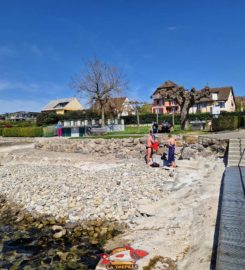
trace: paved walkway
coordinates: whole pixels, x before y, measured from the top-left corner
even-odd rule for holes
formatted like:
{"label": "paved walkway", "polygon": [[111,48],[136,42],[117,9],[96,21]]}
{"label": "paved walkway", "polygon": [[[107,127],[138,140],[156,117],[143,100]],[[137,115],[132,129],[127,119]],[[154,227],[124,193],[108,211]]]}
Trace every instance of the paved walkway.
{"label": "paved walkway", "polygon": [[209,137],[219,139],[239,139],[237,138],[245,139],[245,130],[243,129],[244,130],[239,130],[227,132],[228,131],[224,132],[210,133],[211,134],[199,135],[202,136]]}
{"label": "paved walkway", "polygon": [[226,270],[230,269],[239,270],[245,269],[245,198],[245,167],[229,167],[231,168],[226,168],[223,181],[223,187],[221,192],[220,209],[220,213],[218,219],[219,224],[218,229],[219,233],[218,242],[217,258],[216,265],[216,270]]}

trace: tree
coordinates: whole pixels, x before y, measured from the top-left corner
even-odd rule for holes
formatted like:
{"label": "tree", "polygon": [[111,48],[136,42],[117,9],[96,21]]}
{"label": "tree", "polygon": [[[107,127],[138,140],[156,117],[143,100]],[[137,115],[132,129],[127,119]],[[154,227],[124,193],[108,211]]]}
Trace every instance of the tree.
{"label": "tree", "polygon": [[140,112],[142,114],[148,114],[152,113],[152,104],[149,104],[145,103],[142,107],[141,105]]}
{"label": "tree", "polygon": [[116,93],[119,93],[126,88],[127,84],[121,71],[117,67],[111,66],[96,59],[94,60],[90,60],[85,62],[85,70],[78,75],[73,78],[71,84],[72,88],[76,90],[81,96],[87,98],[89,102],[92,106],[97,103],[100,107],[101,116],[102,120],[102,126],[106,125],[105,124],[105,106],[111,96]]}
{"label": "tree", "polygon": [[210,96],[210,91],[209,87],[205,87],[202,91],[198,91],[194,88],[193,87],[190,91],[179,86],[178,87],[167,90],[164,94],[165,97],[172,99],[176,99],[179,105],[180,105],[181,117],[180,122],[181,120],[181,129],[185,129],[187,126],[187,122],[189,114],[189,110],[198,100],[199,102],[201,98],[208,97]]}

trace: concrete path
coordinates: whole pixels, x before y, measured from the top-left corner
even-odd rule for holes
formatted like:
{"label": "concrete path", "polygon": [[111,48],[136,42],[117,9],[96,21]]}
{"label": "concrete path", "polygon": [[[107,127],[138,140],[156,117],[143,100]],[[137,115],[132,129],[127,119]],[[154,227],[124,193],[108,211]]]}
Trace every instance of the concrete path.
{"label": "concrete path", "polygon": [[199,135],[199,136],[203,136],[217,139],[239,139],[237,138],[245,139],[245,131],[244,129],[242,130],[230,131],[222,132],[212,133],[205,135],[207,134],[203,135]]}
{"label": "concrete path", "polygon": [[245,168],[231,167],[226,169],[223,181],[223,188],[221,194],[220,214],[218,219],[220,223],[219,227],[218,248],[217,253],[216,270],[229,270],[233,269],[236,270],[240,270],[245,269],[245,199],[245,192],[244,188],[245,180]]}

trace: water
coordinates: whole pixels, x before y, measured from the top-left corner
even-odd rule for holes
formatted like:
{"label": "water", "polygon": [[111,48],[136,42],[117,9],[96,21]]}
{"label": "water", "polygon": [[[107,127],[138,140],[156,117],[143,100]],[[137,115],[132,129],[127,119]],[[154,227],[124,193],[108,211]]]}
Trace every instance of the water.
{"label": "water", "polygon": [[[55,223],[55,219],[51,217],[46,218],[42,217],[38,218],[34,218],[30,213],[23,214],[18,210],[12,206],[7,205],[0,200],[0,269],[16,270],[43,269],[55,270],[64,269],[70,269],[91,270],[95,268],[100,258],[99,254],[104,253],[101,247],[104,240],[114,235],[111,232],[103,238],[103,241],[95,241],[92,234],[88,235],[84,229],[84,225],[78,224],[75,226],[69,226],[61,221]],[[54,232],[52,228],[54,224],[61,226],[66,229],[66,234],[62,237],[57,239],[53,238]],[[102,223],[99,225],[94,222],[92,227],[87,227],[87,230],[94,232],[98,231],[99,226],[106,226]],[[91,244],[94,240],[96,244]],[[20,221],[21,214],[23,219]]]}
{"label": "water", "polygon": [[0,269],[80,269],[94,269],[99,259],[99,254],[103,252],[98,245],[91,245],[86,237],[75,237],[71,232],[67,235],[59,239],[54,239],[52,236],[52,232],[49,227],[41,229],[34,228],[30,225],[19,228],[18,226],[0,223],[0,247],[1,251],[0,260]]}

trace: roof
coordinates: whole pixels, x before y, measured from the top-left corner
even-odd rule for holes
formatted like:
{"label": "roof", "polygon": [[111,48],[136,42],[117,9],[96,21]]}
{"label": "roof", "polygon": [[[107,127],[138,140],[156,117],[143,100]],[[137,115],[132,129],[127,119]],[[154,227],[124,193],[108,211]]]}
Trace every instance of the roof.
{"label": "roof", "polygon": [[50,101],[43,109],[43,111],[56,110],[60,109],[65,108],[66,104],[67,106],[71,101],[75,99],[76,98],[64,98],[62,99],[58,99]]}
{"label": "roof", "polygon": [[[108,111],[115,110],[119,112],[123,112],[126,108],[126,110],[130,109],[130,105],[131,107],[133,106],[129,103],[130,104],[125,104],[125,101],[129,98],[125,97],[118,97],[116,98],[109,98],[106,104],[105,105],[105,111]],[[94,109],[98,109],[99,107],[99,102],[97,101],[93,106]],[[127,106],[124,106],[125,105]]]}
{"label": "roof", "polygon": [[[209,88],[211,93],[217,93],[217,100],[220,101],[227,101],[231,92],[232,92],[233,97],[234,96],[233,92],[233,88],[230,86],[226,86],[228,87],[211,88]],[[201,98],[199,102],[209,101],[213,101],[212,96],[205,98]],[[204,90],[203,88],[202,90]]]}
{"label": "roof", "polygon": [[123,111],[123,103],[125,102],[126,98],[127,97],[120,97],[116,98],[110,98],[108,104],[109,102],[109,106],[113,107],[119,111]]}
{"label": "roof", "polygon": [[172,81],[168,80],[169,81],[166,81],[158,87],[157,88],[153,94],[154,96],[157,93],[161,94],[165,91],[172,88],[177,88],[178,86],[177,84]]}
{"label": "roof", "polygon": [[178,86],[177,84],[169,80],[167,81],[166,81],[161,85],[156,89],[169,88],[170,88]]}

